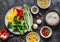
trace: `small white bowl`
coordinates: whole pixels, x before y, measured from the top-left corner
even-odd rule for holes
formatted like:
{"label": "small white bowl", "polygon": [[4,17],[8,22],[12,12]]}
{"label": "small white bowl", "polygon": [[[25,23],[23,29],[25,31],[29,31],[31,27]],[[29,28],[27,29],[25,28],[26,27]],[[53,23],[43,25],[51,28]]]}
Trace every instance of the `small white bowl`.
{"label": "small white bowl", "polygon": [[34,32],[31,32],[27,34],[26,38],[26,42],[28,42],[27,37],[30,33],[34,33],[38,35],[39,39],[38,37],[38,42],[40,41],[40,37],[38,33]]}
{"label": "small white bowl", "polygon": [[50,7],[51,4],[51,0],[49,0],[49,5],[48,6],[44,8],[45,7],[41,7],[41,4],[40,6],[38,2],[41,0],[37,0],[37,4],[40,8],[45,9],[49,7]]}
{"label": "small white bowl", "polygon": [[[43,26],[40,31],[40,35],[44,38],[49,38],[52,34],[52,29],[51,28],[47,26]],[[48,28],[50,30],[50,34],[48,36],[44,36],[42,33],[42,31],[44,28]]]}
{"label": "small white bowl", "polygon": [[[31,11],[33,14],[37,14],[39,12],[39,8],[37,6],[33,6],[31,7]],[[35,13],[33,10],[33,8],[36,8],[37,9]]]}

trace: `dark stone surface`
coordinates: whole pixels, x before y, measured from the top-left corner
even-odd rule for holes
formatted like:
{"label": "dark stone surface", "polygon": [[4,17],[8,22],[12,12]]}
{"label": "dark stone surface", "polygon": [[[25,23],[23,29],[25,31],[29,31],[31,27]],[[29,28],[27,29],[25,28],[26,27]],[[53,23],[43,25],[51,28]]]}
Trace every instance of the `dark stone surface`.
{"label": "dark stone surface", "polygon": [[[30,7],[34,5],[38,6],[37,5],[37,0],[0,0],[0,30],[5,29],[6,28],[4,24],[4,18],[6,14],[6,12],[10,9],[15,6],[23,6],[21,5],[26,4]],[[38,33],[39,33],[39,35],[41,34],[39,32],[41,27],[46,25],[49,26],[45,23],[44,18],[44,16],[46,11],[54,9],[55,10],[59,12],[60,14],[60,0],[52,0],[51,6],[47,9],[45,10],[40,9],[40,11],[42,14],[42,16],[40,17],[43,21],[43,24],[39,26],[40,27],[36,30],[33,30]],[[60,42],[60,22],[59,25],[55,27],[51,27],[51,28],[53,31],[53,33],[51,37],[47,39],[45,39],[40,36],[40,41],[41,42]],[[20,36],[18,36],[14,35],[14,37],[10,37],[8,40],[4,41],[0,41],[1,42],[25,42],[20,39]],[[27,33],[23,36],[22,35],[22,39],[24,39],[25,41],[26,42],[26,35]],[[36,15],[33,15],[34,20],[37,20],[36,19]],[[35,23],[36,21],[33,22]],[[11,33],[11,35],[12,35],[12,34]]]}

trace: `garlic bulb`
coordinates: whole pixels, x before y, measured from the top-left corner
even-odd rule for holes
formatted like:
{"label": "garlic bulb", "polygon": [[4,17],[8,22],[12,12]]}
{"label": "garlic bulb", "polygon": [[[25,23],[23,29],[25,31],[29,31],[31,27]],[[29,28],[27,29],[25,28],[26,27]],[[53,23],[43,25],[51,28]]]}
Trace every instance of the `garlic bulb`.
{"label": "garlic bulb", "polygon": [[38,27],[38,25],[37,24],[33,24],[33,29],[37,29]]}
{"label": "garlic bulb", "polygon": [[37,24],[41,24],[42,22],[42,20],[40,19],[38,19],[36,20]]}

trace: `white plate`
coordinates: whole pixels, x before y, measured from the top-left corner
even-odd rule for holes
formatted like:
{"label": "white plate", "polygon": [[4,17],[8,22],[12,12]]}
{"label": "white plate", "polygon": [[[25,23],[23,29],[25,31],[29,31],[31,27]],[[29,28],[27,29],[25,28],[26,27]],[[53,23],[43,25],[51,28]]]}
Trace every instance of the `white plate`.
{"label": "white plate", "polygon": [[[8,30],[14,34],[20,35],[20,33],[18,32],[12,32],[12,29],[11,28],[7,28]],[[5,22],[6,28],[8,25],[8,21],[6,16],[5,17]],[[10,10],[12,9],[12,11],[14,7],[10,9],[7,13],[6,15],[8,15],[10,14]],[[18,8],[20,9],[20,6],[17,6],[19,7],[15,7]],[[27,32],[27,30],[24,31]]]}

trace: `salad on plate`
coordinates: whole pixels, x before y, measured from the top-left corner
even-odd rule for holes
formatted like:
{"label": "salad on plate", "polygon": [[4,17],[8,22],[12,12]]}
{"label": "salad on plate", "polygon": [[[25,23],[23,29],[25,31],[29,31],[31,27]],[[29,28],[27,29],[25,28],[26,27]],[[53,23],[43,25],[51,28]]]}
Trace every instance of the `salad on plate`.
{"label": "salad on plate", "polygon": [[22,8],[21,6],[18,7],[14,7],[8,11],[5,17],[5,24],[9,31],[15,34],[19,34],[22,35],[28,31],[32,31],[33,20],[32,13],[31,15],[30,10],[29,8],[25,3]]}

